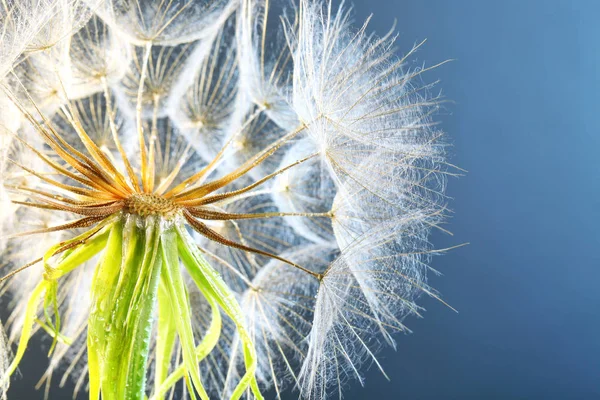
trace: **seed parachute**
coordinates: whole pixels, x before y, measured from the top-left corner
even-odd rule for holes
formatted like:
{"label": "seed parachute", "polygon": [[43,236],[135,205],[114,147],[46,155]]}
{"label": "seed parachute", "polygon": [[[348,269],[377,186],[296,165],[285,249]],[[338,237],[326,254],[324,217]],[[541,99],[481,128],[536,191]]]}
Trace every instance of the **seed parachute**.
{"label": "seed parachute", "polygon": [[356,30],[344,5],[334,11],[330,2],[255,0],[2,0],[0,7],[0,294],[4,332],[0,332],[0,397],[6,397],[10,382],[36,335],[49,343],[49,367],[38,384],[49,398],[53,382],[74,384],[75,394],[97,400],[189,398],[262,399],[272,392],[278,399],[287,388],[310,400],[340,395],[348,378],[361,380],[361,363],[380,365],[375,356],[381,345],[394,345],[394,333],[407,331],[403,318],[423,311],[415,302],[421,292],[443,301],[427,283],[430,257],[440,253],[428,241],[430,230],[442,228],[446,213],[445,178],[462,172],[445,160],[444,138],[433,120],[442,99],[429,95],[434,85],[423,83],[425,74],[439,65],[412,68],[408,62],[421,43],[399,59],[395,54],[393,33],[380,37],[368,33],[368,22]]}

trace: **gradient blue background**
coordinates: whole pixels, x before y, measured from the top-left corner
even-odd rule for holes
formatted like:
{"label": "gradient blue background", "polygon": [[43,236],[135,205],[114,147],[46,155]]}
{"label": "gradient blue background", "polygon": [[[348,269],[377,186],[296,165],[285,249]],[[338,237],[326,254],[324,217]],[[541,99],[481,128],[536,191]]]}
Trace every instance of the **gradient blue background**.
{"label": "gradient blue background", "polygon": [[445,274],[430,281],[459,312],[455,314],[431,298],[423,302],[428,311],[423,320],[406,321],[414,334],[398,338],[398,351],[384,354],[383,364],[392,380],[389,384],[375,369],[368,373],[365,390],[354,386],[345,399],[600,399],[600,60],[600,1],[532,1],[367,0],[354,2],[358,21],[373,13],[373,28],[383,32],[397,17],[400,49],[408,49],[415,42],[428,37],[428,43],[418,52],[416,62],[431,64],[449,58],[457,60],[428,74],[430,80],[440,79],[444,97],[454,101],[440,118],[453,144],[453,162],[468,170],[466,177],[448,182],[455,214],[449,226],[455,237],[435,235],[434,242],[439,248],[467,241],[472,244],[435,259],[433,266]]}
{"label": "gradient blue background", "polygon": [[[472,244],[435,259],[433,266],[445,274],[430,281],[458,311],[459,315],[432,299],[423,299],[426,319],[406,321],[414,334],[398,337],[398,351],[386,350],[380,358],[392,382],[387,382],[375,368],[366,372],[366,388],[352,382],[344,394],[347,400],[394,399],[600,399],[600,123],[600,1],[557,1],[355,0],[355,13],[357,24],[374,12],[371,28],[384,34],[397,18],[400,51],[406,51],[416,42],[428,37],[428,43],[416,54],[415,64],[433,64],[446,59],[457,59],[425,76],[429,82],[440,78],[444,97],[453,101],[439,117],[451,140],[452,161],[469,171],[465,177],[449,181],[449,193],[455,214],[449,225],[455,236],[436,234],[432,240],[440,248],[467,242]],[[31,382],[16,380],[12,400],[41,399],[43,393],[30,390]],[[57,391],[50,399],[70,399],[69,390]],[[35,368],[35,360],[29,359],[27,368]]]}

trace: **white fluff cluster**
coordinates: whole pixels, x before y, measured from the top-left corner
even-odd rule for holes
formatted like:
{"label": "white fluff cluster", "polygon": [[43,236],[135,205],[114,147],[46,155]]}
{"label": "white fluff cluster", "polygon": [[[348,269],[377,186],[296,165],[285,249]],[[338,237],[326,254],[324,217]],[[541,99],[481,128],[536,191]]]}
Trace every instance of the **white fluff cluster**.
{"label": "white fluff cluster", "polygon": [[[47,186],[37,175],[53,171],[33,155],[31,147],[45,148],[13,101],[17,102],[75,147],[80,146],[63,107],[73,104],[87,133],[109,157],[119,158],[110,133],[115,124],[130,160],[138,160],[135,117],[142,116],[150,140],[157,142],[157,187],[177,168],[181,168],[176,184],[208,165],[211,179],[228,173],[279,141],[271,155],[221,192],[244,190],[239,196],[214,204],[226,213],[266,215],[237,221],[207,221],[211,228],[228,239],[290,260],[314,274],[269,257],[198,238],[200,250],[237,294],[259,356],[259,384],[274,389],[278,398],[285,387],[294,387],[306,399],[323,399],[341,390],[348,377],[361,380],[361,363],[377,363],[376,352],[382,343],[394,345],[393,332],[406,331],[403,318],[420,313],[415,299],[423,292],[438,298],[426,282],[430,256],[436,252],[428,241],[429,232],[443,221],[445,206],[445,178],[453,167],[446,163],[442,135],[431,121],[440,100],[429,95],[431,85],[421,83],[422,73],[432,68],[409,68],[406,62],[416,48],[398,60],[392,35],[378,37],[367,33],[367,24],[353,29],[348,11],[317,0],[286,4],[269,0],[108,0],[82,3],[76,0],[1,0],[0,11],[0,113],[0,224],[1,276],[30,261],[64,238],[63,232],[6,240],[6,234],[59,225],[73,218],[67,213],[27,208],[11,202],[27,200],[13,194],[14,188]],[[85,327],[90,301],[88,294],[95,260],[61,282],[63,317],[61,334],[72,339],[76,346],[58,345],[42,383],[62,371],[61,385],[71,376],[80,390],[86,387]],[[223,333],[216,348],[200,365],[206,387],[213,396],[226,398],[245,369],[241,344],[225,314]],[[5,323],[13,341],[19,331],[27,297],[43,270],[37,265],[13,277],[1,292],[11,313]],[[198,311],[194,317],[200,337],[210,324],[210,308],[190,284],[190,300]],[[7,363],[8,347],[0,334],[0,376]],[[219,163],[210,163],[220,153]]]}

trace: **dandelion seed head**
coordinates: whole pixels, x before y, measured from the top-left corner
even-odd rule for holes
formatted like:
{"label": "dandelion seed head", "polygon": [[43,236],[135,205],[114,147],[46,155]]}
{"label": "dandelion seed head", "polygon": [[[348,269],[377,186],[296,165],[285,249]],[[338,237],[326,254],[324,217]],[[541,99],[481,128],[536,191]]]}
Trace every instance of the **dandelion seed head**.
{"label": "dandelion seed head", "polygon": [[393,32],[380,37],[370,33],[369,25],[353,26],[350,10],[317,0],[281,2],[270,0],[169,1],[123,0],[6,0],[0,8],[0,100],[0,277],[0,299],[7,304],[7,340],[0,334],[0,398],[6,395],[10,376],[26,352],[30,337],[40,331],[50,342],[49,367],[36,386],[46,388],[72,380],[76,395],[89,389],[90,397],[166,399],[175,393],[185,398],[191,389],[203,398],[261,398],[270,389],[281,399],[285,390],[294,390],[304,399],[321,399],[341,395],[348,380],[363,382],[364,363],[383,370],[376,357],[380,347],[395,346],[396,332],[409,332],[404,319],[423,313],[417,302],[422,293],[442,300],[428,284],[431,257],[438,253],[428,239],[432,229],[444,230],[446,177],[458,174],[445,160],[443,136],[433,121],[440,103],[423,76],[436,66],[413,68],[408,62],[420,44],[398,58]]}

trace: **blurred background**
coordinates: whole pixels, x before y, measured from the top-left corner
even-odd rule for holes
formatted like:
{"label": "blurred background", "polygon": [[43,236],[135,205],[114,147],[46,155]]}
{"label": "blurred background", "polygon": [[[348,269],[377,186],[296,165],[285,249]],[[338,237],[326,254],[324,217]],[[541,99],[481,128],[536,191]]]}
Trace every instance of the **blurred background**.
{"label": "blurred background", "polygon": [[[451,143],[451,162],[469,171],[464,178],[450,180],[448,192],[454,214],[447,227],[455,236],[435,233],[432,241],[439,249],[467,242],[471,244],[434,259],[433,267],[444,274],[429,281],[458,314],[432,298],[423,298],[421,303],[427,310],[424,319],[410,319],[405,322],[414,333],[397,336],[397,351],[385,350],[379,358],[391,380],[387,381],[376,368],[367,369],[364,389],[356,382],[349,383],[344,395],[347,400],[394,399],[600,399],[600,78],[600,2],[592,0],[506,0],[502,1],[452,0],[354,0],[355,20],[358,26],[373,12],[371,30],[384,35],[397,19],[399,56],[427,37],[428,41],[413,58],[414,66],[435,64],[446,59],[456,60],[425,75],[426,82],[442,79],[438,87],[446,99],[453,101],[437,116]],[[43,391],[33,391],[31,378],[43,375],[45,354],[27,356],[22,368],[29,371],[27,379],[14,379],[11,400],[43,399]],[[50,399],[71,399],[71,387],[51,392]],[[298,398],[291,391],[286,399]]]}
{"label": "blurred background", "polygon": [[600,2],[579,0],[473,1],[422,0],[418,1],[372,0],[355,2],[357,22],[374,13],[372,28],[384,33],[396,17],[400,52],[407,51],[416,40],[429,39],[416,55],[415,63],[430,65],[446,59],[456,60],[429,73],[426,80],[442,79],[439,86],[446,99],[453,101],[439,117],[452,145],[452,162],[469,171],[464,178],[449,180],[448,190],[454,215],[448,226],[455,236],[435,234],[432,241],[439,249],[467,241],[471,244],[434,259],[433,266],[444,274],[429,281],[459,313],[455,313],[433,299],[422,299],[427,311],[424,319],[405,321],[414,333],[397,338],[398,350],[384,352],[382,362],[392,382],[388,382],[372,367],[364,389],[355,384],[347,393],[347,400],[388,399],[600,399],[600,147]]}

